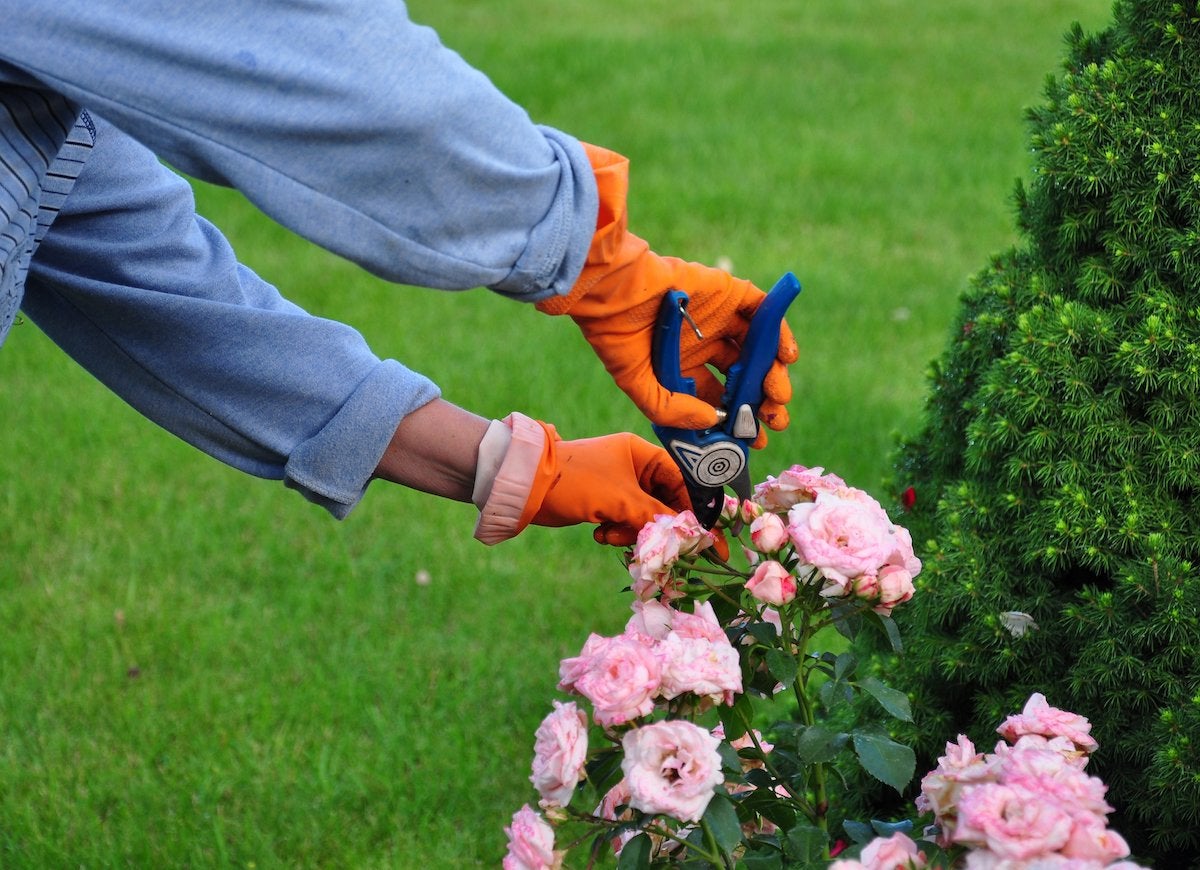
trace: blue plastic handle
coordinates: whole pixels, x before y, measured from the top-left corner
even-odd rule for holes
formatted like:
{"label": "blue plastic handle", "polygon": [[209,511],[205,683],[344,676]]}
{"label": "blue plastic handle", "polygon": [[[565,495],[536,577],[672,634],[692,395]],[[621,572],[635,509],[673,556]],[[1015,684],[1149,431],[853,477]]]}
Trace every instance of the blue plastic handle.
{"label": "blue plastic handle", "polygon": [[763,382],[776,358],[779,339],[785,313],[802,288],[794,273],[788,272],[782,276],[765,298],[751,320],[739,359],[730,369],[727,375],[722,404],[731,414],[744,405],[749,405],[756,414],[763,400]]}

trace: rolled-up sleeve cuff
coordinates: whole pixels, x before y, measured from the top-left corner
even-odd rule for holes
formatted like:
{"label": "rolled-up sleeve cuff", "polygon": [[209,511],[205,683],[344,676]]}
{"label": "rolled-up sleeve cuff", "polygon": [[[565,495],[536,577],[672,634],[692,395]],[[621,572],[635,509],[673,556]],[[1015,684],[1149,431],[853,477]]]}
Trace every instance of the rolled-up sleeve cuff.
{"label": "rolled-up sleeve cuff", "polygon": [[481,505],[474,537],[485,544],[493,545],[514,537],[524,528],[521,519],[530,498],[534,480],[546,443],[546,431],[535,421],[515,411],[501,422],[512,431],[504,447],[503,457],[487,491],[486,501]]}
{"label": "rolled-up sleeve cuff", "polygon": [[527,248],[508,275],[489,289],[523,302],[535,302],[569,293],[583,269],[594,232],[599,202],[594,173],[583,146],[573,137],[549,127],[539,127],[562,167],[562,174],[552,207],[540,223],[532,229]]}
{"label": "rolled-up sleeve cuff", "polygon": [[285,485],[298,491],[307,499],[323,507],[339,520],[345,518],[361,499],[401,419],[439,396],[441,392],[433,382],[392,360],[383,360],[357,388],[342,407],[322,429],[296,447],[285,465]]}

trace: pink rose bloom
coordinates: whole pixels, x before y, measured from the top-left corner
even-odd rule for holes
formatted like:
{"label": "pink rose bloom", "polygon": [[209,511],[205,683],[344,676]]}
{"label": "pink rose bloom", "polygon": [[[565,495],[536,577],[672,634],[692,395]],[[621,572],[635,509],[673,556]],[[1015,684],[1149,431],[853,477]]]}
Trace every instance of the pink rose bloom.
{"label": "pink rose bloom", "polygon": [[1108,787],[1098,778],[1089,776],[1076,767],[1063,753],[1051,750],[1024,748],[1019,750],[1015,749],[1002,756],[1002,778],[1005,783],[1037,793],[1055,801],[1066,810],[1073,814],[1080,813],[1102,818],[1113,809],[1103,800]]}
{"label": "pink rose bloom", "polygon": [[1090,752],[1098,748],[1098,744],[1090,735],[1091,723],[1083,716],[1051,707],[1042,693],[1034,693],[1027,702],[1022,712],[1006,719],[996,731],[1010,742],[1025,734],[1038,734],[1049,738],[1060,736],[1069,739],[1082,751]]}
{"label": "pink rose bloom", "polygon": [[777,606],[785,605],[794,600],[797,590],[795,577],[779,562],[768,560],[759,564],[746,584],[745,588],[755,598],[765,603]]}
{"label": "pink rose bloom", "polygon": [[836,492],[845,487],[845,483],[841,478],[831,474],[825,475],[821,467],[807,468],[798,464],[780,474],[778,478],[768,476],[765,482],[757,485],[754,490],[752,500],[768,511],[784,513],[796,504],[814,501],[818,492]]}
{"label": "pink rose bloom", "polygon": [[880,570],[877,580],[878,590],[878,603],[873,609],[881,615],[889,615],[896,606],[910,600],[915,592],[912,576],[906,568],[898,565],[888,564]]}
{"label": "pink rose bloom", "polygon": [[1058,753],[1071,766],[1082,771],[1087,765],[1089,756],[1084,752],[1076,748],[1074,742],[1064,737],[1058,737],[1048,738],[1034,733],[1020,736],[1012,745],[1002,742],[998,742],[994,750],[996,757],[1002,759],[1015,752],[1030,750],[1052,751]]}
{"label": "pink rose bloom", "polygon": [[682,637],[708,640],[714,643],[728,643],[727,635],[717,618],[710,602],[706,601],[695,605],[693,613],[672,610],[671,632]]}
{"label": "pink rose bloom", "polygon": [[923,778],[921,784],[921,794],[916,801],[918,810],[922,812],[932,811],[947,834],[951,833],[959,799],[964,785],[994,781],[996,776],[992,766],[982,753],[978,753],[970,740],[964,735],[959,735],[957,743],[946,743],[946,754],[939,758],[939,766]]}
{"label": "pink rose bloom", "polygon": [[672,593],[672,597],[679,597],[671,581],[671,569],[679,559],[695,555],[715,542],[715,536],[700,525],[691,511],[684,511],[677,515],[658,515],[653,522],[646,524],[639,532],[628,569],[638,598],[645,600],[662,592]]}
{"label": "pink rose bloom", "polygon": [[878,837],[866,846],[861,853],[861,861],[867,870],[919,870],[927,865],[924,854],[920,852],[915,842],[902,832],[898,832],[887,838]]}
{"label": "pink rose bloom", "polygon": [[889,559],[888,564],[900,566],[907,570],[911,577],[915,578],[920,572],[923,564],[915,554],[912,543],[911,534],[905,527],[898,525],[893,526],[895,549]]}
{"label": "pink rose bloom", "polygon": [[660,697],[670,700],[686,693],[712,698],[715,703],[734,704],[734,695],[743,692],[739,655],[722,632],[719,642],[704,638],[688,637],[673,631],[660,643],[659,650],[662,660]]}
{"label": "pink rose bloom", "polygon": [[587,752],[587,715],[572,702],[564,703],[553,701],[554,710],[543,719],[535,734],[535,752],[530,779],[541,796],[544,806],[567,806],[577,784],[583,776]]}
{"label": "pink rose bloom", "polygon": [[504,829],[509,840],[507,853],[502,863],[503,870],[557,870],[562,867],[563,853],[554,851],[554,832],[548,823],[527,804],[513,816],[511,825]]}
{"label": "pink rose bloom", "polygon": [[829,865],[828,870],[868,870],[864,864],[856,860],[848,859],[838,859]]}
{"label": "pink rose bloom", "polygon": [[813,566],[827,579],[846,589],[851,580],[863,574],[876,572],[889,561],[896,549],[895,527],[877,502],[818,493],[815,502],[795,505],[788,513],[788,530],[802,561]]}
{"label": "pink rose bloom", "polygon": [[1130,851],[1128,844],[1117,832],[1108,829],[1104,819],[1096,816],[1078,816],[1068,841],[1060,850],[1063,855],[1074,859],[1096,861],[1106,865],[1113,861],[1128,856]]}
{"label": "pink rose bloom", "polygon": [[698,822],[714,794],[714,788],[723,781],[718,739],[706,730],[684,720],[663,720],[627,732],[623,738],[624,757],[622,767],[630,793],[630,805],[636,809],[653,814],[664,814],[682,821]]}
{"label": "pink rose bloom", "polygon": [[640,635],[655,640],[660,640],[666,637],[671,628],[676,611],[653,598],[645,601],[635,600],[632,605],[634,614],[627,623],[624,633],[628,635]]}
{"label": "pink rose bloom", "polygon": [[782,549],[789,541],[787,528],[783,520],[777,513],[765,513],[752,521],[750,525],[750,537],[753,544],[759,551],[766,553],[776,552]]}
{"label": "pink rose bloom", "polygon": [[596,635],[591,635],[580,657],[563,660],[560,666],[560,689],[581,694],[592,703],[595,722],[605,727],[623,724],[651,712],[661,681],[661,660],[654,648],[640,638],[626,635],[610,638],[599,638],[600,642],[592,643]]}
{"label": "pink rose bloom", "polygon": [[734,496],[726,494],[723,497],[722,509],[720,514],[720,518],[729,524],[740,517],[740,501]]}
{"label": "pink rose bloom", "polygon": [[1000,858],[1022,861],[1057,851],[1068,841],[1073,825],[1072,817],[1058,803],[1035,792],[996,783],[988,783],[965,787],[959,800],[957,824],[951,837],[953,842],[968,845],[982,845]]}

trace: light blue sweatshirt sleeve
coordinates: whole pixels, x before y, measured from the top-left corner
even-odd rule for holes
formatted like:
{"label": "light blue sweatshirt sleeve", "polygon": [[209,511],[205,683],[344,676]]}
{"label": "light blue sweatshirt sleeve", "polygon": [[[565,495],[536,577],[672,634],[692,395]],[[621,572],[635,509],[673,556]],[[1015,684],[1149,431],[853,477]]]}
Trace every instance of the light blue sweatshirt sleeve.
{"label": "light blue sweatshirt sleeve", "polygon": [[206,452],[252,475],[281,480],[341,518],[359,501],[401,417],[439,395],[433,383],[396,362],[378,360],[355,329],[307,314],[238,262],[222,234],[195,213],[190,185],[160,164],[149,151],[96,116],[94,148],[33,260],[26,283],[24,311],[60,346],[141,413]]}
{"label": "light blue sweatshirt sleeve", "polygon": [[484,286],[528,302],[567,292],[581,269],[595,224],[597,197],[592,173],[580,143],[558,131],[539,126],[425,27],[412,23],[399,0],[192,0],[180,4],[155,0],[0,0],[0,58],[86,109],[93,110],[185,172],[241,190],[269,215],[301,235],[390,280],[450,290]]}

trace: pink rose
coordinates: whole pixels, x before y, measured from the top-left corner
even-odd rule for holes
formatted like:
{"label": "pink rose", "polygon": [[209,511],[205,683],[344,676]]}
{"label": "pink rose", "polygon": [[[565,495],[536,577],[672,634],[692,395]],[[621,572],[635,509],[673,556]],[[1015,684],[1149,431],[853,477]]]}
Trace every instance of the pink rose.
{"label": "pink rose", "polygon": [[779,515],[772,513],[765,513],[752,521],[750,525],[750,537],[753,544],[760,552],[769,553],[781,550],[789,541],[787,528],[783,520]]}
{"label": "pink rose", "polygon": [[535,752],[530,779],[541,796],[544,805],[567,806],[577,784],[583,776],[587,752],[587,715],[572,702],[564,703],[553,701],[554,710],[543,719],[535,734]]}
{"label": "pink rose", "polygon": [[765,482],[757,485],[754,490],[752,500],[768,511],[785,512],[798,503],[813,501],[818,492],[835,492],[844,487],[844,481],[835,475],[830,474],[826,475],[821,467],[807,468],[798,464],[780,474],[778,478],[768,476]]}
{"label": "pink rose", "polygon": [[1048,738],[1037,734],[1027,734],[1019,737],[1011,746],[1001,741],[997,743],[994,751],[997,758],[1003,758],[1012,753],[1027,750],[1042,750],[1055,752],[1061,755],[1067,763],[1079,770],[1086,768],[1089,757],[1086,753],[1078,749],[1073,741],[1063,737]]}
{"label": "pink rose", "polygon": [[985,783],[964,788],[958,803],[958,821],[951,838],[954,843],[983,846],[1001,858],[1022,861],[1057,851],[1067,842],[1073,826],[1072,817],[1055,802],[1036,792],[997,783]]}
{"label": "pink rose", "polygon": [[878,602],[873,609],[881,615],[889,615],[896,606],[910,600],[915,592],[912,576],[906,568],[898,565],[888,564],[880,570],[877,578],[878,590]]}
{"label": "pink rose", "polygon": [[686,693],[712,698],[716,703],[733,704],[735,695],[743,692],[739,655],[723,634],[718,642],[703,638],[687,637],[672,631],[658,648],[663,660],[660,694],[667,701]]}
{"label": "pink rose", "polygon": [[679,593],[671,575],[672,568],[679,559],[689,557],[712,545],[716,539],[714,535],[700,525],[691,511],[684,511],[677,515],[658,515],[653,522],[646,524],[639,532],[628,569],[634,582],[633,589],[638,598],[643,600],[667,592],[669,597],[678,597]]}
{"label": "pink rose", "polygon": [[861,853],[861,861],[867,870],[917,870],[926,866],[926,859],[915,843],[904,833],[898,832],[887,838],[878,837],[866,846]]}
{"label": "pink rose", "polygon": [[788,513],[788,530],[802,561],[815,567],[824,577],[845,589],[854,578],[867,573],[875,573],[887,563],[896,550],[896,538],[893,524],[876,501],[818,493],[815,502],[798,504]]}
{"label": "pink rose", "polygon": [[595,722],[604,726],[620,725],[651,712],[661,681],[661,660],[652,646],[638,637],[623,635],[613,638],[603,638],[592,634],[579,657],[563,660],[560,666],[560,689],[581,694],[592,703]]}
{"label": "pink rose", "polygon": [[504,829],[509,841],[507,853],[502,863],[503,870],[558,870],[562,865],[563,853],[554,851],[554,832],[548,823],[527,804],[512,816],[512,824]]}
{"label": "pink rose", "polygon": [[695,604],[694,612],[671,610],[671,624],[668,632],[656,648],[662,660],[661,697],[668,700],[685,693],[711,698],[718,703],[733,704],[734,694],[742,692],[740,660],[708,601]]}
{"label": "pink rose", "polygon": [[1099,778],[1089,776],[1073,764],[1068,756],[1053,750],[1023,748],[1011,750],[1001,757],[1001,776],[1005,783],[1037,793],[1055,801],[1071,814],[1090,814],[1102,819],[1112,809],[1104,799],[1107,788]]}
{"label": "pink rose", "polygon": [[676,611],[655,599],[645,601],[635,600],[632,605],[634,614],[627,623],[625,629],[625,635],[641,635],[656,640],[660,640],[665,637],[670,630]]}
{"label": "pink rose", "polygon": [[796,579],[779,561],[767,560],[758,565],[745,587],[753,597],[765,603],[777,606],[785,605],[794,600],[797,592]]}
{"label": "pink rose", "polygon": [[1076,817],[1074,826],[1066,844],[1060,850],[1064,856],[1075,859],[1101,862],[1104,865],[1129,855],[1130,850],[1128,844],[1117,832],[1109,830],[1103,818],[1091,816]]}
{"label": "pink rose", "polygon": [[1027,702],[1022,712],[1006,719],[996,731],[1010,742],[1025,734],[1038,734],[1049,738],[1059,736],[1069,739],[1083,752],[1093,752],[1099,745],[1090,735],[1091,723],[1083,716],[1051,707],[1042,693],[1034,693]]}
{"label": "pink rose", "polygon": [[976,752],[975,747],[966,736],[960,734],[957,743],[946,743],[946,754],[939,758],[939,766],[923,778],[921,784],[921,795],[916,799],[917,807],[921,812],[932,811],[948,834],[952,831],[959,798],[965,785],[996,780],[996,775],[991,765],[983,754]]}
{"label": "pink rose", "polygon": [[622,769],[629,787],[631,807],[647,813],[665,814],[682,821],[699,822],[717,786],[724,780],[718,751],[719,740],[707,731],[685,720],[664,720],[633,729],[624,735]]}
{"label": "pink rose", "polygon": [[673,616],[670,631],[682,637],[704,639],[715,643],[728,642],[727,635],[717,618],[710,602],[706,601],[696,604],[692,613],[676,610],[672,611]]}

